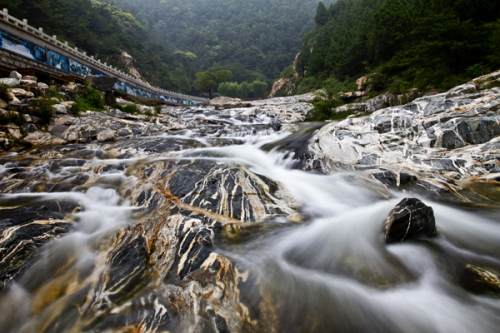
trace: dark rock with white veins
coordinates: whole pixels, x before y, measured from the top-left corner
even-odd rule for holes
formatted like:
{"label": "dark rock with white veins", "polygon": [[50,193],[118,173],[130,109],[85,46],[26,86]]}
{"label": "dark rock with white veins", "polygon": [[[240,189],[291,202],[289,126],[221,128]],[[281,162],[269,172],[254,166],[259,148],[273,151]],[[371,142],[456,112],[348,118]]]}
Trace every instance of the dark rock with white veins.
{"label": "dark rock with white veins", "polygon": [[[61,201],[63,200],[41,204],[29,205],[18,207],[5,207],[6,202],[1,203],[5,206],[0,211],[0,290],[20,273],[24,268],[26,263],[35,255],[37,250],[43,245],[69,232],[72,223],[65,216],[83,209],[78,203],[71,201]],[[18,203],[14,202],[11,204],[15,205]]]}
{"label": "dark rock with white veins", "polygon": [[426,205],[418,199],[414,198],[405,198],[391,211],[385,223],[385,234],[384,238],[386,243],[390,244],[395,243],[400,243],[405,241],[434,236],[436,233],[435,220],[432,208]]}

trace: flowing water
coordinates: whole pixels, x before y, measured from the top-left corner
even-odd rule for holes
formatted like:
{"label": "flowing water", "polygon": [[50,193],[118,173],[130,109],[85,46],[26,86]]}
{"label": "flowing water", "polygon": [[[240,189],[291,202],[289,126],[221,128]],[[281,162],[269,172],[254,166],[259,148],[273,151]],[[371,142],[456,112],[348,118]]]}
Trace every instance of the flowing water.
{"label": "flowing water", "polygon": [[[232,326],[242,331],[300,332],[500,332],[500,301],[491,295],[474,293],[462,282],[463,269],[467,264],[500,269],[500,222],[495,208],[459,207],[451,203],[437,202],[410,192],[389,191],[354,180],[352,172],[324,175],[300,170],[293,154],[319,125],[284,126],[280,129],[267,126],[272,120],[263,115],[252,121],[196,113],[185,115],[186,120],[211,119],[226,125],[200,127],[156,137],[130,139],[107,144],[68,145],[3,156],[1,170],[1,276],[5,285],[0,295],[0,327],[2,332],[160,332],[173,331],[228,332]],[[221,303],[219,309],[201,302],[187,310],[180,310],[183,294],[177,288],[190,279],[204,281],[194,273],[210,260],[208,252],[194,268],[197,259],[183,257],[187,236],[174,243],[172,230],[186,229],[187,219],[178,227],[168,227],[161,222],[175,213],[200,220],[204,214],[209,221],[241,226],[241,233],[216,232],[217,228],[206,229],[214,240],[209,252],[228,259],[242,277],[237,289],[223,291],[235,293],[244,315],[235,315],[228,303]],[[407,196],[420,198],[434,210],[438,234],[437,238],[387,246],[383,239],[384,220],[397,203]],[[237,195],[246,180],[270,191]],[[198,318],[196,312],[212,313],[217,313],[214,325]],[[239,324],[234,322],[243,317],[263,324]],[[169,178],[169,193],[162,192],[160,184]],[[164,267],[158,258],[177,258]],[[162,247],[158,246],[160,240],[169,238]],[[153,258],[156,265],[146,266]]]}

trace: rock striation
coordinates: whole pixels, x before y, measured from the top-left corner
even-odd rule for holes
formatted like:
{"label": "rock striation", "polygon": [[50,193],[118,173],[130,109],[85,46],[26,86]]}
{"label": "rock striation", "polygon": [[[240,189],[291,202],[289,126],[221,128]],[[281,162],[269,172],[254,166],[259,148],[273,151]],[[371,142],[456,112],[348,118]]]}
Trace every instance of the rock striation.
{"label": "rock striation", "polygon": [[384,237],[385,243],[390,244],[434,236],[436,234],[436,230],[434,214],[432,208],[426,205],[418,199],[414,198],[405,198],[391,211],[385,223],[385,232]]}
{"label": "rock striation", "polygon": [[[301,331],[315,327],[324,332],[331,328],[331,319],[345,317],[345,300],[364,306],[385,295],[394,296],[393,290],[408,282],[412,293],[425,260],[413,271],[397,255],[415,252],[444,261],[473,263],[469,250],[454,254],[440,239],[430,241],[441,250],[428,255],[414,244],[401,253],[387,251],[386,245],[435,236],[436,228],[433,209],[414,197],[403,199],[386,219],[384,241],[380,236],[382,224],[372,225],[371,215],[353,225],[354,233],[347,233],[354,215],[369,205],[372,213],[386,204],[376,200],[394,197],[394,189],[423,191],[483,205],[486,199],[468,188],[466,184],[500,184],[500,142],[498,106],[500,91],[495,85],[500,76],[498,72],[438,95],[426,96],[407,104],[379,110],[367,116],[328,123],[301,123],[311,109],[312,94],[253,101],[214,99],[209,107],[162,107],[158,115],[130,114],[111,107],[101,112],[85,111],[77,118],[70,113],[72,102],[57,102],[50,110],[56,114],[47,125],[24,111],[37,107],[28,92],[36,95],[48,88],[30,83],[13,91],[6,106],[17,110],[0,110],[0,119],[25,118],[25,124],[5,123],[5,140],[25,142],[25,148],[17,153],[0,155],[0,309],[11,315],[0,316],[4,330],[15,332],[24,329],[40,332],[63,331],[88,332],[256,332],[289,331],[296,323]],[[352,205],[342,197],[334,214],[327,205],[311,203],[312,209],[296,198],[299,191],[314,196],[306,182],[319,183],[316,189],[327,196],[333,183],[341,187],[340,197],[359,194],[364,199]],[[487,265],[473,264],[465,268],[463,287],[475,286],[483,292],[498,295],[498,273]],[[273,253],[269,267],[248,265],[237,257],[255,247]],[[312,303],[302,294],[286,303],[281,296],[290,294],[290,286],[333,298],[329,303]],[[267,229],[269,234],[298,235],[270,247],[261,241]],[[336,233],[339,247],[331,247],[331,237],[315,237],[315,232],[328,235],[324,230]],[[434,274],[439,265],[432,265],[431,278],[439,274],[438,284],[457,267]],[[329,175],[342,171],[340,176],[322,177],[298,172],[291,167]],[[344,179],[365,184],[361,192],[346,186]],[[78,93],[79,85],[65,85],[62,94]],[[288,189],[281,174],[287,172],[296,176]],[[342,295],[351,290],[360,304]],[[314,231],[298,223],[313,220]],[[357,328],[369,332],[372,322],[367,322]],[[320,257],[315,242],[326,243]],[[150,107],[140,106],[142,113],[157,111]],[[361,290],[368,290],[369,302],[365,302]],[[318,210],[326,211],[319,220],[314,217]],[[320,310],[326,304],[334,304],[323,314]],[[344,290],[328,296],[325,290]],[[330,249],[339,249],[334,261]],[[23,76],[14,80],[36,82]],[[263,233],[245,244],[258,231]],[[118,98],[119,105],[131,103]]]}
{"label": "rock striation", "polygon": [[[467,181],[480,180],[484,182],[500,182],[500,116],[499,112],[500,88],[496,87],[500,72],[496,72],[444,93],[420,98],[404,105],[386,108],[374,112],[368,116],[333,122],[323,127],[309,140],[307,151],[296,157],[300,162],[298,167],[308,170],[314,170],[328,174],[342,170],[359,171],[358,175],[363,175],[368,179],[373,179],[389,187],[398,187],[413,185],[439,195],[452,192],[459,193]],[[465,193],[460,199],[464,201],[468,201]]]}

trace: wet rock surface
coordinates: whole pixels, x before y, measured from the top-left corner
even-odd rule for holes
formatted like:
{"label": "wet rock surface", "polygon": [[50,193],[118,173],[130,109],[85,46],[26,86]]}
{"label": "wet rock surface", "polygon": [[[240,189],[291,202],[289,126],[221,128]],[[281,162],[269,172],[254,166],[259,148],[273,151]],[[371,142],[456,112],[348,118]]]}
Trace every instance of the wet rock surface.
{"label": "wet rock surface", "polygon": [[493,269],[485,267],[480,267],[469,264],[465,266],[462,272],[461,278],[461,282],[464,287],[476,293],[483,294],[491,295],[497,298],[500,298],[500,276],[499,272]]}
{"label": "wet rock surface", "polygon": [[[447,257],[441,259],[423,279],[423,262],[441,254],[427,255],[420,242],[404,241],[435,235],[435,220],[446,218],[444,207],[430,208],[417,199],[405,199],[393,209],[400,190],[443,195],[493,206],[498,188],[495,177],[500,160],[496,145],[498,116],[493,99],[500,91],[463,87],[441,95],[427,97],[404,106],[377,111],[367,117],[326,124],[299,123],[311,108],[304,95],[248,102],[229,101],[203,108],[163,107],[158,116],[133,115],[116,110],[83,113],[80,118],[69,115],[67,105],[45,129],[36,126],[23,140],[34,146],[0,156],[0,327],[7,332],[218,332],[298,332],[313,331],[366,332],[376,327],[388,332],[404,331],[403,325],[376,311],[384,305],[397,312],[408,298],[418,301],[419,294],[429,278],[435,286],[446,282],[432,280]],[[428,239],[437,249],[448,237],[456,248],[464,240],[444,228],[442,237]],[[406,244],[386,246],[379,234],[389,211],[386,242]],[[445,296],[444,309],[460,302],[460,296]],[[416,321],[411,323],[421,331],[440,331]],[[485,271],[474,269],[474,280],[487,280]],[[488,190],[463,184],[473,182],[490,185]],[[493,240],[484,252],[492,256],[496,249]],[[483,319],[494,326],[498,319],[484,315]],[[398,315],[413,318],[413,312]],[[477,321],[466,319],[471,328]],[[440,301],[441,293],[431,292]]]}
{"label": "wet rock surface", "polygon": [[426,205],[418,199],[414,198],[405,198],[391,211],[385,223],[385,233],[384,238],[385,242],[389,244],[424,238],[432,237],[436,234],[436,230],[434,214],[432,208]]}
{"label": "wet rock surface", "polygon": [[[415,182],[415,186],[426,192],[430,191],[439,197],[442,193],[461,192],[466,182],[480,180],[486,182],[495,182],[499,175],[500,166],[495,156],[499,154],[500,117],[497,104],[500,99],[500,88],[483,89],[477,84],[473,82],[445,93],[419,98],[405,105],[382,109],[364,117],[347,119],[330,123],[317,132],[309,141],[307,152],[300,157],[302,168],[308,170],[319,170],[326,174],[340,171],[351,170],[361,171],[368,178],[373,178],[372,174],[389,173],[393,174],[389,187],[401,187],[399,174],[404,173],[418,178]],[[482,82],[497,77],[494,73],[475,81]],[[467,202],[471,198],[463,197],[459,200]],[[387,176],[382,182],[387,185]]]}
{"label": "wet rock surface", "polygon": [[[56,326],[65,330],[95,331],[124,330],[135,326],[145,332],[179,329],[179,325],[191,331],[238,331],[246,327],[254,332],[260,325],[241,309],[247,308],[237,296],[239,287],[248,274],[240,270],[227,258],[216,253],[214,245],[225,225],[269,223],[274,220],[301,221],[300,205],[281,184],[255,171],[237,159],[227,158],[223,147],[241,147],[252,137],[273,135],[291,118],[302,117],[303,111],[289,111],[287,115],[271,115],[261,110],[219,112],[192,108],[165,108],[155,123],[145,117],[114,112],[106,113],[89,112],[78,119],[66,114],[57,115],[48,128],[49,133],[33,132],[24,138],[42,146],[3,159],[0,182],[2,213],[0,217],[1,249],[0,276],[4,290],[10,290],[15,280],[37,300],[35,312],[46,313],[57,302],[63,311],[49,320],[36,319],[32,329],[47,332]],[[113,216],[122,214],[118,205],[128,203],[133,207],[129,217],[124,216],[117,226],[101,231],[86,214],[91,214],[101,202],[117,212]],[[97,253],[81,263],[72,246],[62,254],[56,248],[69,246],[68,239],[88,233],[98,247],[91,246],[86,250]],[[89,300],[77,313],[72,304],[83,304],[84,299]],[[91,192],[103,196],[96,201],[86,194]],[[208,323],[213,323],[216,330],[208,330]],[[117,198],[108,203],[110,196]]]}

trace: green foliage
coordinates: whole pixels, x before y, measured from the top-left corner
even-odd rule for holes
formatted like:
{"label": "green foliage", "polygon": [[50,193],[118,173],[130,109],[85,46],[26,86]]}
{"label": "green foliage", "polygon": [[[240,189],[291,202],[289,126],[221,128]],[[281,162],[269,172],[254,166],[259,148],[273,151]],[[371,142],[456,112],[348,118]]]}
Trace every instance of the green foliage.
{"label": "green foliage", "polygon": [[334,113],[334,108],[341,106],[344,103],[339,99],[339,95],[343,85],[334,79],[328,79],[323,82],[323,89],[318,92],[314,101],[313,102],[314,107],[308,115],[307,120],[312,121],[321,121],[331,119],[333,119],[339,115],[335,111]]}
{"label": "green foliage", "polygon": [[331,40],[330,35],[328,29],[323,29],[319,36],[318,40],[315,44],[308,63],[308,75],[314,73],[318,73],[324,71],[326,67],[325,59],[327,58],[329,50],[330,50]]}
{"label": "green foliage", "polygon": [[229,82],[221,83],[218,88],[219,94],[223,96],[231,97],[236,98],[250,98],[248,97],[262,98],[265,96],[268,85],[264,82],[257,80],[250,84],[246,82],[239,83],[233,82]]}
{"label": "green foliage", "polygon": [[372,91],[391,91],[395,93],[403,93],[413,88],[423,91],[434,88],[444,90],[497,68],[500,64],[500,2],[484,0],[475,1],[469,0],[452,1],[448,0],[340,0],[328,9],[331,18],[324,25],[319,24],[305,35],[302,50],[297,61],[296,70],[300,77],[298,94],[318,88],[317,82],[321,82],[328,77],[333,77],[340,81],[348,80],[369,74],[372,78]]}
{"label": "green foliage", "polygon": [[159,114],[161,112],[162,108],[160,105],[156,105],[155,104],[154,109],[155,114]]}
{"label": "green foliage", "polygon": [[487,57],[488,62],[489,62],[496,68],[500,67],[500,47],[498,47],[500,44],[500,19],[498,19],[494,22],[492,22],[486,25],[486,28],[491,32],[490,35],[491,36],[490,45],[496,46],[497,47],[493,47],[492,52]]}
{"label": "green foliage", "polygon": [[86,87],[83,88],[84,91],[82,96],[84,104],[88,107],[88,109],[98,110],[102,110],[105,105],[105,101],[102,97],[100,92],[97,90],[92,88]]}
{"label": "green foliage", "polygon": [[[279,77],[280,72],[293,61],[301,45],[303,35],[314,26],[314,17],[318,4],[318,0],[254,0],[250,1],[236,0],[189,0],[103,0],[108,3],[115,3],[126,12],[133,14],[157,42],[170,44],[174,52],[173,63],[182,64],[188,78],[194,78],[197,72],[210,71],[215,72],[219,70],[210,69],[215,61],[233,73],[233,82],[252,82],[258,79],[271,84],[274,78]],[[176,85],[180,78],[170,75],[169,84]],[[328,0],[323,2],[328,6],[336,0]],[[189,52],[197,58],[185,56]],[[169,67],[173,70],[174,66],[168,62]]]}
{"label": "green foliage", "polygon": [[257,80],[252,83],[252,89],[256,98],[261,98],[265,97],[266,92],[268,87],[267,83],[260,81]]}
{"label": "green foliage", "polygon": [[322,88],[322,81],[316,78],[316,77],[311,76],[303,79],[300,83],[297,90],[297,94],[302,94]]}
{"label": "green foliage", "polygon": [[146,110],[144,113],[146,116],[151,117],[153,116],[153,114],[150,110]]}
{"label": "green foliage", "polygon": [[246,82],[242,82],[239,86],[239,94],[241,97],[242,98],[248,98],[250,94],[251,90],[251,86]]}
{"label": "green foliage", "polygon": [[56,97],[57,95],[57,90],[53,88],[49,88],[49,95],[52,97]]}
{"label": "green foliage", "polygon": [[400,0],[387,0],[383,6],[374,14],[374,23],[371,35],[370,45],[374,54],[375,60],[387,61],[390,60],[403,43],[409,36],[411,29],[411,19],[408,11]]}
{"label": "green foliage", "polygon": [[234,98],[246,98],[247,96],[242,97],[240,94],[240,86],[238,83],[234,82],[227,82],[225,83],[221,83],[218,88],[218,91],[220,95]]}
{"label": "green foliage", "polygon": [[140,110],[137,104],[129,104],[127,105],[122,107],[122,111],[131,114],[140,114]]}
{"label": "green foliage", "polygon": [[134,65],[145,79],[152,84],[167,89],[185,92],[191,92],[191,87],[187,73],[183,71],[181,59],[186,58],[188,62],[195,55],[189,52],[175,55],[164,40],[158,39],[156,34],[148,29],[131,14],[123,11],[115,5],[93,0],[57,0],[43,1],[21,0],[0,0],[0,8],[8,8],[10,14],[20,18],[27,18],[31,26],[38,27],[43,27],[45,32],[51,35],[57,35],[59,40],[68,41],[70,45],[86,51],[90,55],[97,56],[102,60],[126,72],[130,72],[128,66],[119,60],[123,51],[129,53],[135,60]]}
{"label": "green foliage", "polygon": [[196,89],[202,92],[208,91],[211,99],[212,97],[212,89],[217,83],[217,79],[215,74],[210,72],[198,72],[200,73],[196,73],[196,79],[194,83]]}
{"label": "green foliage", "polygon": [[216,73],[215,75],[217,83],[218,82],[225,82],[229,79],[232,79],[233,76],[231,71],[229,70],[222,70],[217,72]]}
{"label": "green foliage", "polygon": [[10,90],[9,86],[5,84],[0,84],[0,99],[7,100],[7,96]]}
{"label": "green foliage", "polygon": [[326,7],[324,3],[323,2],[319,2],[316,13],[315,17],[315,21],[316,25],[318,25],[322,26],[326,24],[327,23],[330,16]]}
{"label": "green foliage", "polygon": [[[316,108],[306,117],[306,121],[314,121],[337,120],[341,120],[345,119],[349,116],[356,114],[357,114],[357,112],[349,110],[345,111],[333,112],[330,106],[326,106],[323,112],[319,112]],[[317,102],[317,104],[321,103],[322,102]]]}
{"label": "green foliage", "polygon": [[85,105],[80,100],[71,105],[71,109],[70,111],[72,115],[76,117],[80,117],[81,115],[81,110],[82,112],[85,108]]}
{"label": "green foliage", "polygon": [[294,69],[293,65],[287,67],[281,72],[280,77],[282,78],[286,78],[293,77],[295,73],[295,69]]}
{"label": "green foliage", "polygon": [[38,108],[38,111],[34,113],[34,115],[40,118],[42,124],[45,125],[49,124],[55,112],[52,106],[58,103],[56,102],[50,98],[44,98],[40,100]]}
{"label": "green foliage", "polygon": [[195,88],[201,92],[208,91],[211,99],[212,97],[212,88],[217,85],[218,81],[224,83],[228,79],[232,79],[232,72],[228,70],[221,70],[214,73],[208,71],[196,73]]}

